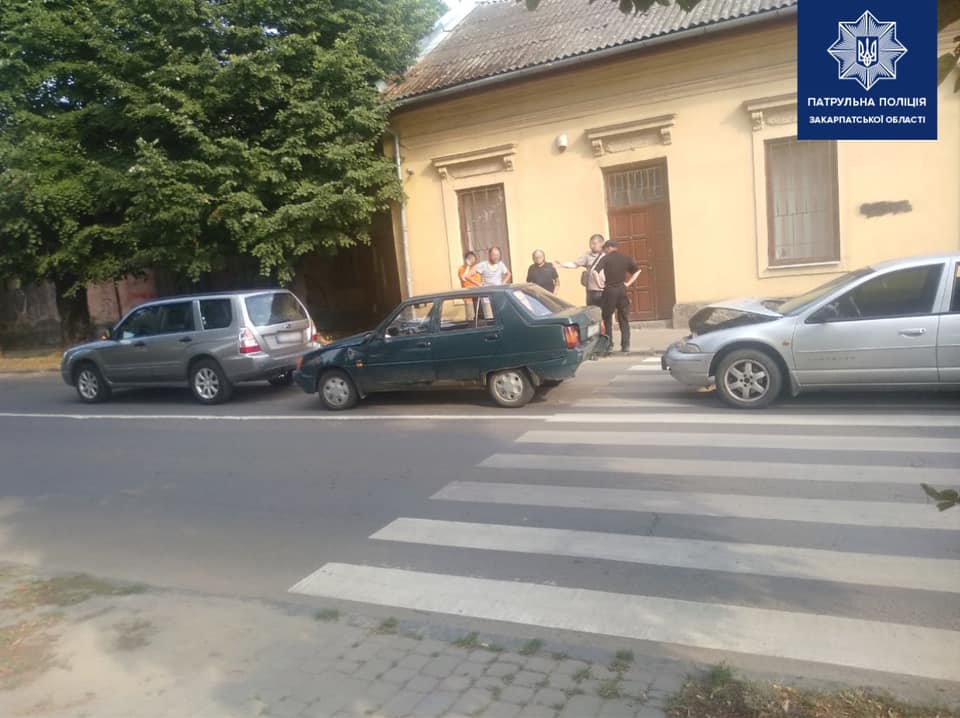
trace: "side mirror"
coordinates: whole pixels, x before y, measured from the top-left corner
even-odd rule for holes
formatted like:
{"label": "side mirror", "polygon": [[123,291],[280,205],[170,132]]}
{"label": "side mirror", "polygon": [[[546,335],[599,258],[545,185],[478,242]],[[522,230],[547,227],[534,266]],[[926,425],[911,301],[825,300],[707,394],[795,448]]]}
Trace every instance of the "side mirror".
{"label": "side mirror", "polygon": [[99,338],[101,341],[105,341],[110,340],[111,336],[109,331],[104,331],[100,334]]}
{"label": "side mirror", "polygon": [[399,335],[399,330],[396,326],[391,326],[386,329],[385,336],[387,338],[395,337]]}

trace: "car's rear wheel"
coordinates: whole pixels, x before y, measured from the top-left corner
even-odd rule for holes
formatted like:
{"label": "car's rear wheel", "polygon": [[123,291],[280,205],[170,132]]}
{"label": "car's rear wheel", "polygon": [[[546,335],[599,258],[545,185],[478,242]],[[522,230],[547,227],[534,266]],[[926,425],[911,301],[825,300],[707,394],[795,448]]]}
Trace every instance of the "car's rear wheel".
{"label": "car's rear wheel", "polygon": [[268,383],[273,386],[280,387],[290,386],[293,382],[293,372],[288,372],[268,378]]}
{"label": "car's rear wheel", "polygon": [[86,403],[97,403],[105,401],[110,397],[111,389],[94,363],[86,362],[77,367],[74,377],[74,382],[79,398]]}
{"label": "car's rear wheel", "polygon": [[232,393],[232,386],[219,364],[211,360],[200,360],[193,364],[190,371],[189,380],[191,389],[196,399],[201,403],[210,405],[223,403],[229,400]]}
{"label": "car's rear wheel", "polygon": [[522,369],[510,369],[492,373],[488,379],[488,389],[491,396],[498,405],[508,408],[518,408],[524,406],[533,398],[535,389],[527,373]]}
{"label": "car's rear wheel", "polygon": [[322,375],[318,384],[318,394],[323,405],[329,410],[340,411],[350,409],[357,404],[359,396],[352,380],[345,372],[338,370],[329,370]]}
{"label": "car's rear wheel", "polygon": [[732,351],[722,359],[716,372],[716,386],[721,396],[727,404],[737,408],[758,409],[767,407],[779,397],[782,388],[783,374],[779,365],[771,355],[761,350],[749,349]]}

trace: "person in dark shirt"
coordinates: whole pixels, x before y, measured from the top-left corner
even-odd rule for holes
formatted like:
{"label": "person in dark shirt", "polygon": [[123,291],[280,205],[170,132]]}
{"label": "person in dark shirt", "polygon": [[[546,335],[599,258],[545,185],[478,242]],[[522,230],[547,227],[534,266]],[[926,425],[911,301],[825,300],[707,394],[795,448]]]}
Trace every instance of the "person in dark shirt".
{"label": "person in dark shirt", "polygon": [[612,321],[614,313],[616,313],[621,335],[621,351],[629,354],[630,348],[629,300],[627,290],[639,277],[641,270],[632,258],[618,252],[616,240],[608,240],[604,245],[605,256],[597,263],[593,270],[596,274],[603,273],[604,285],[601,306],[604,328],[608,342],[608,346],[612,348]]}
{"label": "person in dark shirt", "polygon": [[545,252],[539,249],[534,251],[532,257],[534,263],[530,265],[527,274],[526,281],[540,286],[544,289],[550,292],[555,292],[559,285],[559,278],[558,273],[555,267],[552,263],[547,263],[545,259]]}

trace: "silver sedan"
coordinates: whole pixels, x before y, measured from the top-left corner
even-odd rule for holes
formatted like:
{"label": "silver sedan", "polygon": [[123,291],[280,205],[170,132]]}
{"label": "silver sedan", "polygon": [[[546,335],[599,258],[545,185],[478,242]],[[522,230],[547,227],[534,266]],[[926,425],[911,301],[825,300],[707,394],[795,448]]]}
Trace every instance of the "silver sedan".
{"label": "silver sedan", "polygon": [[856,270],[790,300],[743,299],[709,305],[690,319],[691,336],[667,349],[661,364],[676,380],[693,387],[715,386],[727,404],[740,408],[765,408],[786,392],[795,396],[802,391],[835,388],[960,388],[960,253],[895,260]]}

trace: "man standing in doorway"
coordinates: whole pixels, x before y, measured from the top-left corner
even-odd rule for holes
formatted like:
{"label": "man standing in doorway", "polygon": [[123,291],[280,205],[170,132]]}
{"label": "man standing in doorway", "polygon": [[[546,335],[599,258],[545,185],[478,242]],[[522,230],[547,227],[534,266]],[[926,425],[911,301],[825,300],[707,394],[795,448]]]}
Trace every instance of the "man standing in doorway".
{"label": "man standing in doorway", "polygon": [[570,269],[583,268],[581,283],[586,289],[586,305],[600,307],[604,285],[604,276],[592,271],[603,257],[604,236],[595,233],[589,240],[589,252],[572,261],[557,263],[553,264]]}
{"label": "man standing in doorway", "polygon": [[479,262],[464,273],[464,278],[468,279],[477,274],[480,278],[483,286],[510,284],[512,275],[509,269],[501,260],[501,251],[499,247],[491,247],[488,252],[488,260]]}
{"label": "man standing in doorway", "polygon": [[590,272],[594,274],[604,273],[604,287],[601,301],[601,305],[604,327],[608,341],[608,346],[612,348],[612,320],[615,312],[618,320],[621,339],[621,351],[626,354],[630,351],[629,299],[627,290],[639,277],[641,270],[632,258],[618,252],[616,240],[609,240],[603,246],[605,254]]}

